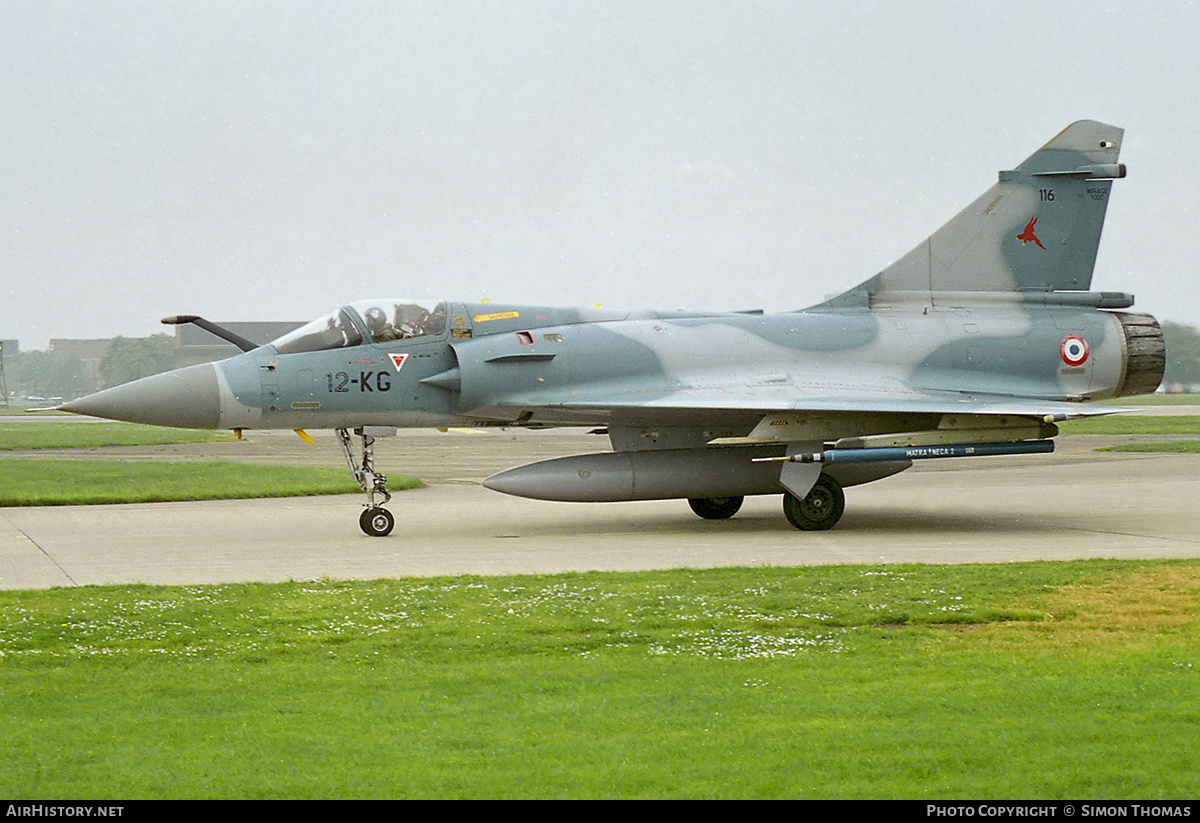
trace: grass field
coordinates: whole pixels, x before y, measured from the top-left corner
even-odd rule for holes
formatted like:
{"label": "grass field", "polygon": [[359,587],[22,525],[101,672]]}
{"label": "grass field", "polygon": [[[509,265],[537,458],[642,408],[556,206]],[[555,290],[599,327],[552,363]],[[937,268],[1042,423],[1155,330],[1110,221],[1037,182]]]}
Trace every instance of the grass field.
{"label": "grass field", "polygon": [[1200,440],[1180,440],[1178,441],[1122,444],[1117,446],[1101,447],[1096,451],[1117,452],[1164,453],[1185,453],[1189,454],[1200,453]]}
{"label": "grass field", "polygon": [[189,587],[84,588],[0,593],[0,794],[11,798],[264,797],[629,797],[1190,798],[1200,793],[1200,636],[1200,562],[1088,562],[997,565],[794,568]]}
{"label": "grass field", "polygon": [[1141,435],[1146,434],[1200,434],[1200,415],[1114,415],[1112,416],[1092,417],[1062,422],[1058,424],[1061,434]]}
{"label": "grass field", "polygon": [[[1149,416],[1151,415],[1094,417],[1060,423],[1059,428],[1064,435],[1079,434],[1092,434],[1118,436],[1125,435],[1200,435],[1200,415]],[[1171,441],[1126,443],[1098,448],[1099,451],[1125,452],[1192,453],[1200,453],[1200,439],[1192,440],[1175,439]]]}
{"label": "grass field", "polygon": [[0,450],[54,449],[212,442],[233,439],[231,433],[184,429],[177,429],[118,422],[55,422],[0,422]]}
{"label": "grass field", "polygon": [[[281,497],[358,493],[360,489],[345,469],[247,464],[231,462],[166,462],[102,460],[86,461],[56,460],[11,460],[3,460],[3,477],[0,481],[0,506],[68,505]],[[395,491],[420,487],[421,481],[409,477],[389,476],[389,489]]]}
{"label": "grass field", "polygon": [[1128,397],[1124,397],[1101,401],[1101,404],[1134,407],[1177,405],[1195,405],[1200,406],[1200,394],[1151,394]]}
{"label": "grass field", "polygon": [[[346,494],[361,491],[344,469],[194,461],[59,460],[6,458],[0,465],[0,506],[36,506],[123,503]],[[230,433],[175,429],[126,423],[17,422],[0,424],[0,450],[77,449],[102,449],[106,447],[214,442],[233,439]],[[393,491],[420,487],[420,480],[392,475],[388,486]]]}
{"label": "grass field", "polygon": [[[12,402],[7,406],[0,405],[0,417],[7,415],[18,416],[25,416],[29,414],[29,407],[23,400],[20,403]],[[51,411],[43,411],[36,414],[60,415],[65,417],[71,414],[67,412]]]}

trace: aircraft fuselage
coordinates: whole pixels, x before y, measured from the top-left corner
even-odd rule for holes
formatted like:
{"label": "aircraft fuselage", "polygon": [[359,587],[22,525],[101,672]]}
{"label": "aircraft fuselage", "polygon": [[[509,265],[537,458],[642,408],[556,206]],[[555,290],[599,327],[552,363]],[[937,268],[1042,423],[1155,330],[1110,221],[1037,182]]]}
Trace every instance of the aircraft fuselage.
{"label": "aircraft fuselage", "polygon": [[[1050,307],[1016,304],[979,309],[912,305],[866,310],[837,309],[767,315],[736,314],[554,323],[541,308],[505,307],[503,322],[466,324],[479,307],[453,303],[459,336],[373,342],[325,351],[278,354],[269,345],[205,368],[217,369],[220,401],[216,418],[180,419],[161,407],[141,421],[206,428],[350,428],[362,425],[404,427],[475,425],[683,425],[698,405],[708,405],[707,423],[720,428],[753,428],[766,410],[779,410],[776,398],[799,392],[827,411],[862,412],[863,401],[839,410],[839,397],[867,390],[878,397],[877,412],[946,413],[952,410],[929,403],[927,392],[1032,398],[1069,402],[1122,396],[1136,385],[1123,318],[1144,316],[1066,306]],[[721,395],[745,392],[734,404],[723,404]],[[196,409],[195,398],[180,397],[187,409]],[[760,398],[758,410],[746,398]]]}

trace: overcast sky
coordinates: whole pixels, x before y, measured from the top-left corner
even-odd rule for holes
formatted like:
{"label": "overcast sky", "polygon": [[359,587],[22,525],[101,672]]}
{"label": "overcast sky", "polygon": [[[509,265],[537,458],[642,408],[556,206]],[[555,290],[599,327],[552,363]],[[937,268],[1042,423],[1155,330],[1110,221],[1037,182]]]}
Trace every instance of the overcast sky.
{"label": "overcast sky", "polygon": [[1193,2],[708,2],[704,0],[613,2],[323,2],[252,0],[216,2],[0,0],[0,338],[19,338],[22,350],[45,347],[51,337],[139,336],[167,330],[156,321],[172,313],[197,313],[215,320],[305,320],[357,299],[386,296],[695,309],[797,309],[857,284],[901,256],[1070,122],[1088,117],[1124,127],[1129,178],[1115,183],[1093,289],[1135,292],[1139,310],[1200,326],[1200,226],[1190,163],[1200,148],[1200,10]]}

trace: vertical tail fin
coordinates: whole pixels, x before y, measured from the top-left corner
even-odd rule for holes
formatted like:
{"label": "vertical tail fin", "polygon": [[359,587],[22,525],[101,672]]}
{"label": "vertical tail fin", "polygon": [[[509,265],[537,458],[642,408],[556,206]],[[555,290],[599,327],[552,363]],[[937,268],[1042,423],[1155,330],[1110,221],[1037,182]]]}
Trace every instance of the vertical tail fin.
{"label": "vertical tail fin", "polygon": [[1123,129],[1087,120],[1074,122],[1014,170],[1000,172],[999,182],[916,248],[876,276],[829,303],[838,306],[894,292],[1018,292],[1085,291],[1089,290],[1112,179],[1125,177],[1125,167],[1117,162]]}

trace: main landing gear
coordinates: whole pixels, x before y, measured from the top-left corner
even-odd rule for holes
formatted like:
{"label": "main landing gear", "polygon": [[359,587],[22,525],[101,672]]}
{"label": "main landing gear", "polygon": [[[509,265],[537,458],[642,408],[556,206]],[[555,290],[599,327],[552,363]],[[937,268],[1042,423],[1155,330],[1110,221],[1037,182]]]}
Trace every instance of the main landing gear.
{"label": "main landing gear", "polygon": [[[807,495],[802,499],[785,491],[783,497],[783,509],[788,521],[797,529],[808,531],[827,530],[836,525],[844,512],[845,498],[840,484],[830,476],[821,474]],[[689,498],[688,502],[693,512],[702,518],[713,520],[728,519],[738,512],[744,500],[743,496],[713,498]]]}
{"label": "main landing gear", "polygon": [[831,477],[822,473],[808,494],[802,499],[786,491],[783,497],[783,509],[786,517],[793,526],[802,530],[826,530],[832,528],[840,519],[844,511],[845,500],[841,485]]}
{"label": "main landing gear", "polygon": [[[362,455],[360,463],[356,463],[352,447],[350,432],[346,429],[336,429],[337,433],[352,476],[367,495],[367,502],[359,519],[360,527],[366,535],[380,537],[387,536],[394,528],[394,516],[382,506],[392,498],[386,487],[386,475],[375,473],[373,447],[375,438],[365,433],[363,427],[354,429],[354,434],[362,439]],[[383,498],[377,502],[377,497]]]}
{"label": "main landing gear", "polygon": [[733,497],[705,498],[689,498],[688,502],[693,512],[701,518],[715,520],[730,518],[739,511],[744,501],[743,495]]}

